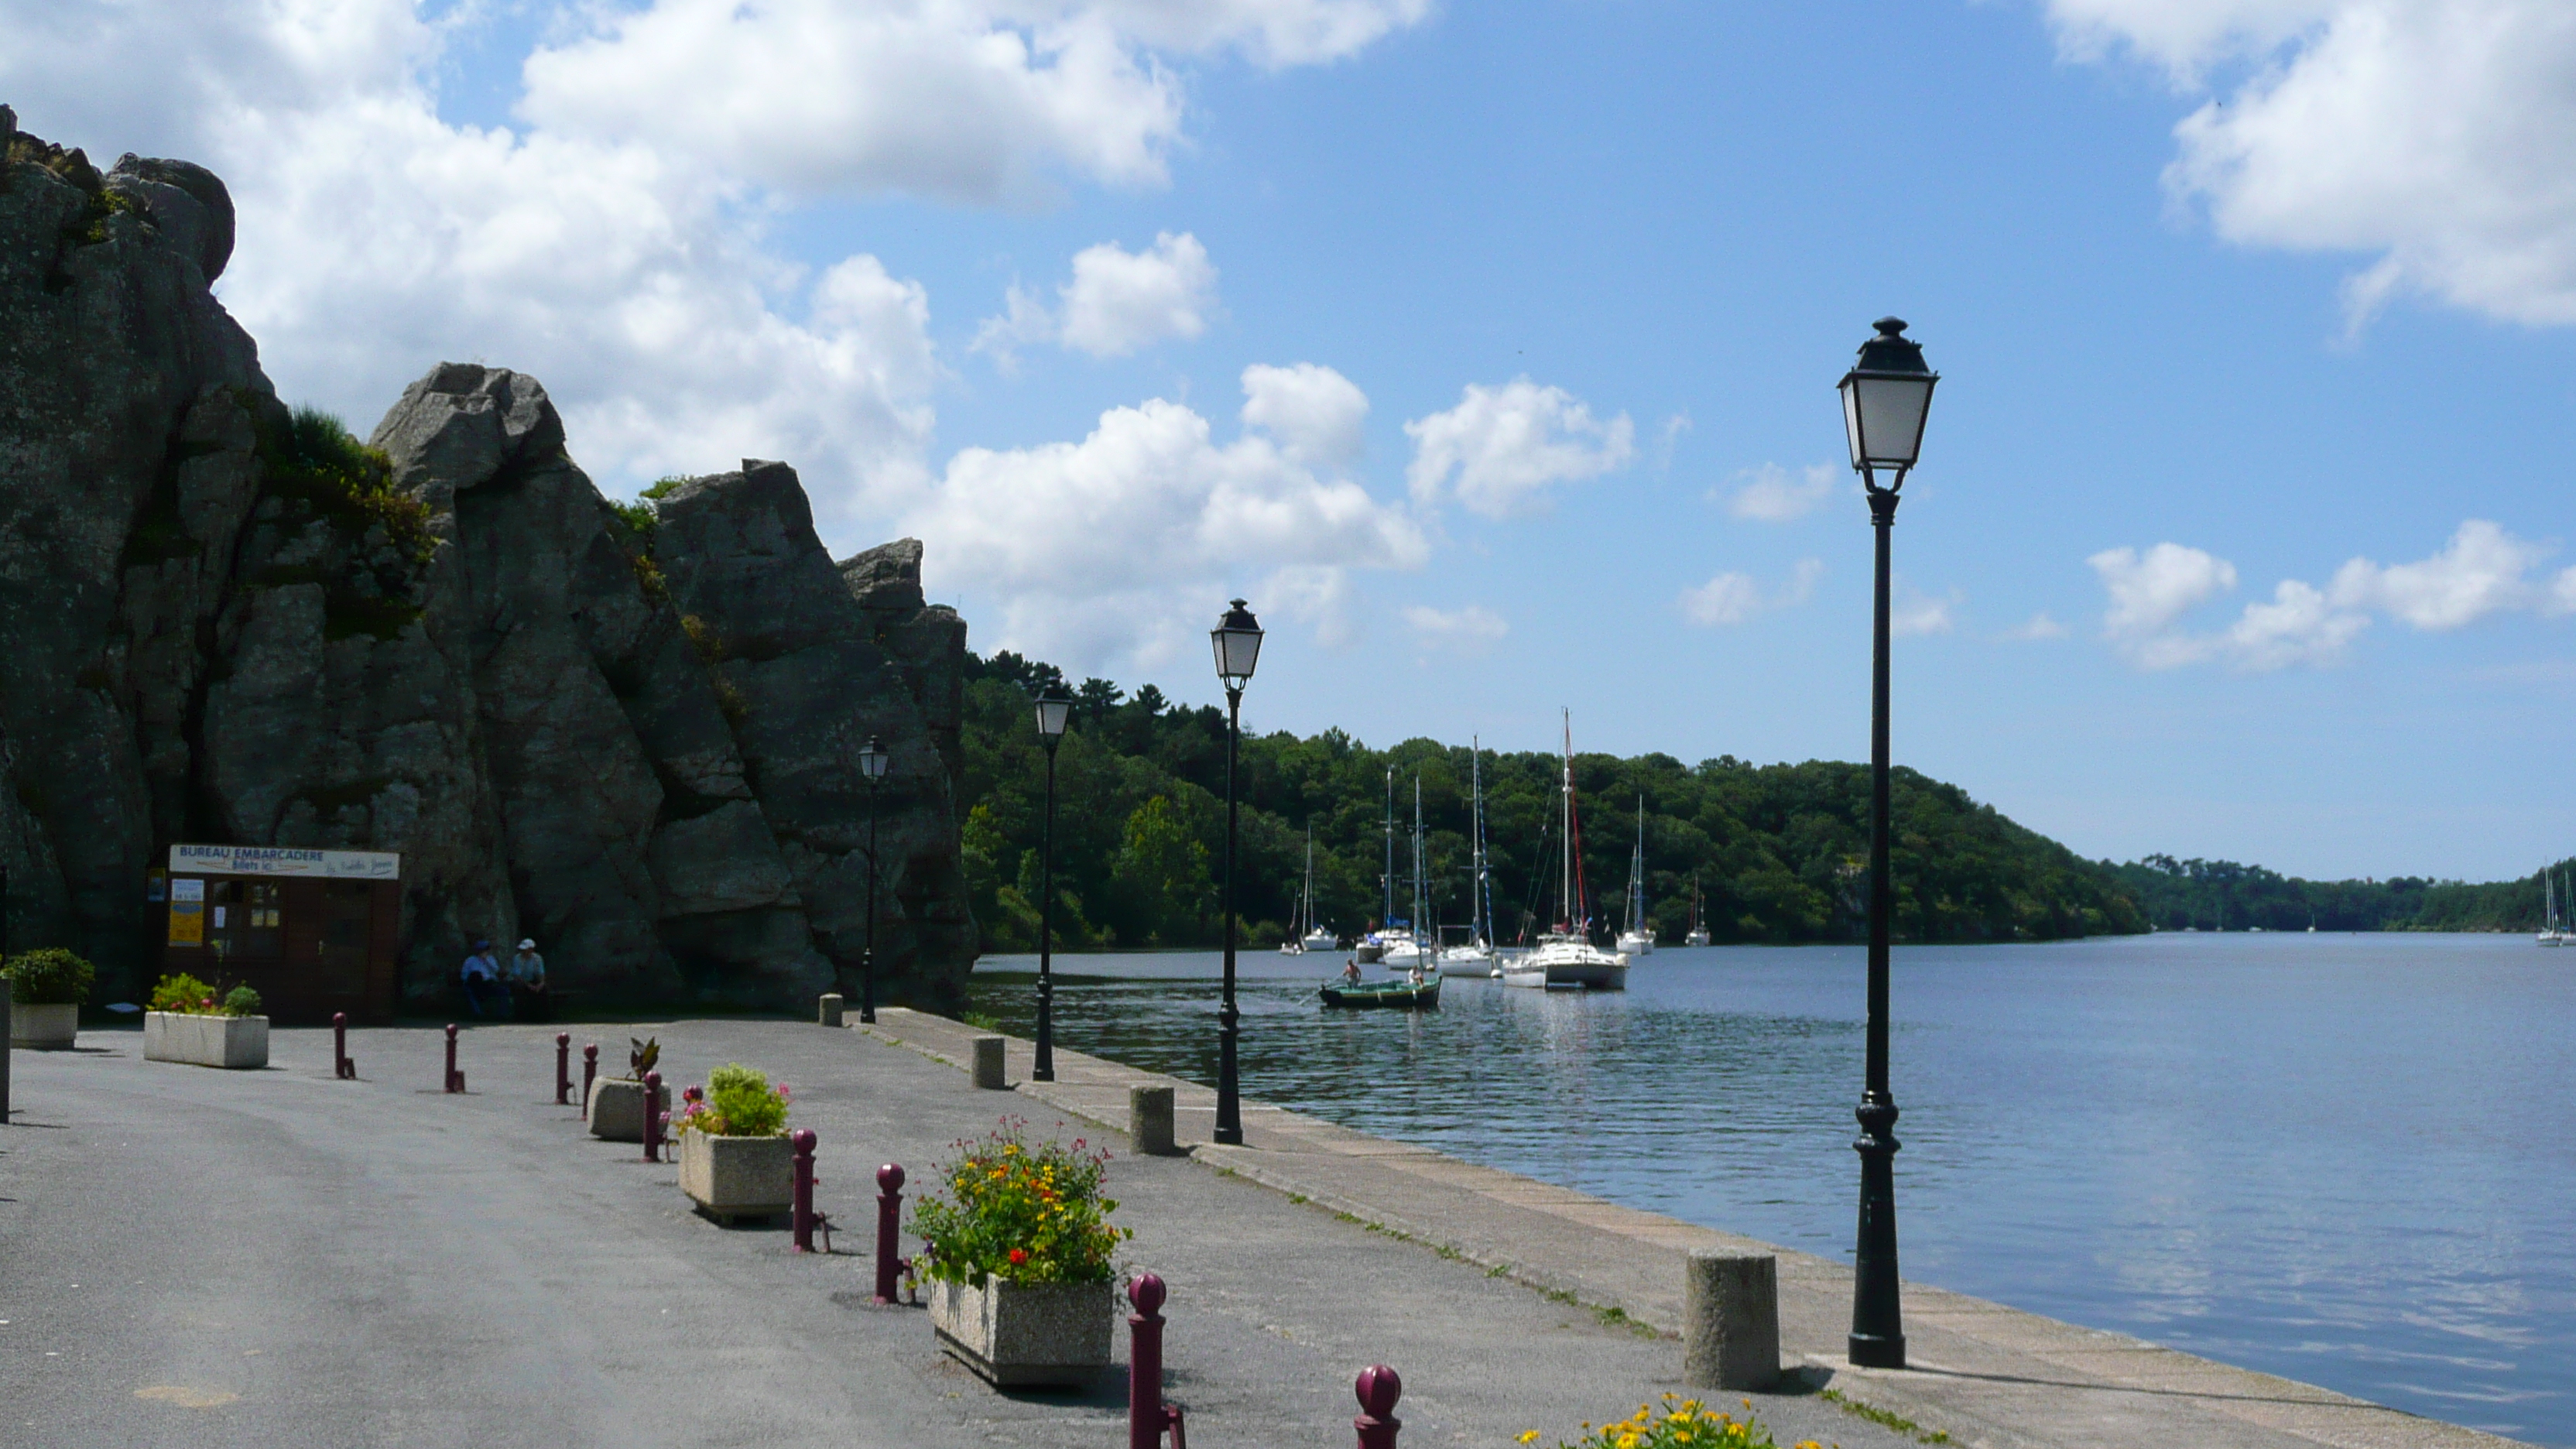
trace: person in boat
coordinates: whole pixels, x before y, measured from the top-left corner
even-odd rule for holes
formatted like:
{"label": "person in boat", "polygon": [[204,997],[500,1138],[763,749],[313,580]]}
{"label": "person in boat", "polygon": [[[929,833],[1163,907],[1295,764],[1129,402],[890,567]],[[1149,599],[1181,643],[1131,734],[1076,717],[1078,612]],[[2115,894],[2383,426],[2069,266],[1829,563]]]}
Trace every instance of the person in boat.
{"label": "person in boat", "polygon": [[1341,980],[1345,986],[1358,986],[1362,981],[1362,974],[1355,958],[1346,961]]}
{"label": "person in boat", "polygon": [[1425,975],[1421,966],[1418,962],[1409,968],[1407,979],[1410,986],[1420,988],[1425,982]]}

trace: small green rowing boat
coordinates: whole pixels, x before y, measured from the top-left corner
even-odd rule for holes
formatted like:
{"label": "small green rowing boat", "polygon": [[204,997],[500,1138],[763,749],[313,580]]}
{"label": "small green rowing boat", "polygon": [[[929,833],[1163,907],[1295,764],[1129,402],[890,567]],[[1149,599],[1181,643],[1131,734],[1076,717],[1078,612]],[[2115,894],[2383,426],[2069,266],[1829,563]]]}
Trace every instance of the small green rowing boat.
{"label": "small green rowing boat", "polygon": [[1417,986],[1403,980],[1366,982],[1356,985],[1332,982],[1321,987],[1319,993],[1323,1005],[1329,1008],[1377,1008],[1418,1009],[1437,1008],[1442,980],[1435,976]]}

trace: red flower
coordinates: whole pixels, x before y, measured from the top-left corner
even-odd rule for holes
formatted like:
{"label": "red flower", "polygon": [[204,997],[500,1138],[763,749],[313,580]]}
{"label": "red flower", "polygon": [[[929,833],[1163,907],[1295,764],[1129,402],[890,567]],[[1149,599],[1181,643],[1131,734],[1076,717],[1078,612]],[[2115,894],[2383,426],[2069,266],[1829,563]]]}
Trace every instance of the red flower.
{"label": "red flower", "polygon": [[1008,1262],[1015,1266],[1023,1264],[1028,1260],[1028,1254],[1024,1249],[1014,1248],[1008,1251]]}

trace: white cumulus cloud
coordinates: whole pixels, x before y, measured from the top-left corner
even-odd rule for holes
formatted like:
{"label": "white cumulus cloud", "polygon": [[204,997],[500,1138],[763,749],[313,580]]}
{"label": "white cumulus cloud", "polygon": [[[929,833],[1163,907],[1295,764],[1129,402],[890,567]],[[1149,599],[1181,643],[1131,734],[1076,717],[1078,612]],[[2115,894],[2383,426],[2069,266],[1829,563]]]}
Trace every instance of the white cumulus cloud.
{"label": "white cumulus cloud", "polygon": [[1059,289],[1059,305],[1052,311],[1016,283],[1007,291],[1005,315],[983,321],[973,349],[991,352],[1006,370],[1012,365],[1018,345],[1051,342],[1101,358],[1125,356],[1163,341],[1196,339],[1216,308],[1217,273],[1203,245],[1190,233],[1163,233],[1145,250],[1130,253],[1111,241],[1085,248],[1072,259],[1072,279]]}
{"label": "white cumulus cloud", "polygon": [[1086,438],[1018,450],[962,449],[902,526],[925,540],[939,586],[985,591],[1000,602],[999,618],[978,624],[988,641],[1089,669],[1127,661],[1149,665],[1168,659],[1210,627],[1229,589],[1260,593],[1243,581],[1256,566],[1277,592],[1329,634],[1342,630],[1348,570],[1418,568],[1430,552],[1419,526],[1351,481],[1319,475],[1258,434],[1219,444],[1206,419],[1185,405],[1159,399],[1106,412]]}
{"label": "white cumulus cloud", "polygon": [[2237,585],[2235,566],[2202,550],[2168,542],[2158,544],[2142,553],[2128,546],[2106,550],[2087,558],[2111,600],[2104,622],[2105,633],[2116,642],[2134,643],[2162,634],[2180,615]]}
{"label": "white cumulus cloud", "polygon": [[1790,579],[1775,591],[1768,591],[1748,573],[1720,572],[1704,584],[1684,590],[1676,602],[1687,621],[1702,627],[1721,627],[1742,624],[1763,613],[1796,606],[1810,599],[1825,567],[1819,559],[1809,558],[1798,562]]}
{"label": "white cumulus cloud", "polygon": [[1473,657],[1485,655],[1509,633],[1508,624],[1501,616],[1478,604],[1447,610],[1415,604],[1402,610],[1403,618],[1427,650]]}
{"label": "white cumulus cloud", "polygon": [[1284,454],[1301,463],[1336,468],[1353,463],[1364,449],[1363,427],[1370,405],[1363,391],[1333,368],[1311,363],[1299,363],[1284,367],[1254,363],[1240,377],[1247,400],[1240,414],[1245,425],[1265,431],[1279,441]]}
{"label": "white cumulus cloud", "polygon": [[2177,153],[2165,177],[2171,194],[2201,207],[2220,236],[2248,245],[2357,253],[2373,259],[2349,278],[2344,298],[2355,327],[2394,294],[2418,292],[2485,315],[2530,324],[2576,323],[2576,84],[2576,8],[2556,0],[2049,0],[2048,9],[2068,53],[2089,59],[2125,49],[2162,68],[2177,87],[2199,94],[2216,71],[2243,76],[2223,94],[2212,94],[2176,127]]}
{"label": "white cumulus cloud", "polygon": [[1737,518],[1766,522],[1789,522],[1805,516],[1829,500],[1835,491],[1839,472],[1830,464],[1809,465],[1794,476],[1776,464],[1765,464],[1742,475],[1743,481],[1727,498],[1728,512]]}
{"label": "white cumulus cloud", "polygon": [[2013,641],[2044,641],[2066,638],[2070,630],[2045,610],[2036,613],[2023,623],[2005,631],[2001,637]]}
{"label": "white cumulus cloud", "polygon": [[1592,478],[1627,467],[1635,455],[1634,425],[1625,412],[1605,422],[1596,419],[1588,406],[1559,387],[1538,385],[1524,376],[1500,387],[1468,384],[1457,407],[1405,423],[1417,451],[1406,476],[1415,500],[1428,507],[1448,492],[1470,511],[1497,518],[1538,506],[1552,486]]}
{"label": "white cumulus cloud", "polygon": [[1891,601],[1890,628],[1892,634],[1899,637],[1950,633],[1955,628],[1959,611],[1965,603],[1963,591],[1954,589],[1939,597],[1907,592]]}
{"label": "white cumulus cloud", "polygon": [[2550,607],[2548,585],[2534,585],[2526,576],[2554,550],[2513,536],[2491,521],[2472,519],[2463,523],[2443,551],[2419,562],[2384,567],[2365,559],[2354,558],[2335,573],[2330,590],[2334,603],[2345,608],[2373,607],[2422,630],[2448,630],[2501,610]]}

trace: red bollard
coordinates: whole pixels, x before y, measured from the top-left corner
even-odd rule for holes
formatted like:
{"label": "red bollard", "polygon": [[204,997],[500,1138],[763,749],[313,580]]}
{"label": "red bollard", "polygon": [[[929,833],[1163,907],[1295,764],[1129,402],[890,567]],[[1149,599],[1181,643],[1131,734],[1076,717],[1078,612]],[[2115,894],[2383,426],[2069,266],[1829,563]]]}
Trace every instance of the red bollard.
{"label": "red bollard", "polygon": [[586,1119],[593,1084],[598,1068],[598,1045],[591,1044],[584,1047],[584,1060],[581,1105]]}
{"label": "red bollard", "polygon": [[1127,1293],[1136,1311],[1126,1319],[1131,1328],[1130,1409],[1130,1449],[1155,1449],[1167,1429],[1174,1449],[1185,1449],[1184,1419],[1181,1408],[1161,1401],[1163,1320],[1158,1311],[1166,1296],[1166,1286],[1157,1274],[1147,1273],[1139,1275],[1130,1285]]}
{"label": "red bollard", "polygon": [[886,1164],[876,1174],[880,1189],[874,1302],[879,1305],[897,1304],[898,1238],[901,1197],[906,1175],[900,1165]]}
{"label": "red bollard", "polygon": [[348,1055],[346,1045],[347,1017],[345,1012],[334,1012],[333,1019],[335,1038],[335,1079],[352,1080],[356,1078],[354,1063]]}
{"label": "red bollard", "polygon": [[793,1251],[801,1254],[814,1252],[813,1175],[816,1134],[809,1129],[797,1129],[789,1134],[793,1156],[792,1216]]}
{"label": "red bollard", "polygon": [[568,1033],[558,1033],[556,1038],[557,1054],[556,1102],[559,1106],[569,1104],[571,1087],[569,1073],[570,1039]]}
{"label": "red bollard", "polygon": [[1363,1412],[1354,1420],[1358,1449],[1397,1449],[1397,1437],[1402,1423],[1392,1415],[1402,1391],[1400,1379],[1392,1367],[1377,1365],[1364,1370],[1356,1377],[1355,1392]]}
{"label": "red bollard", "polygon": [[451,1023],[445,1027],[446,1046],[445,1093],[454,1094],[465,1092],[464,1076],[457,1066],[458,1026]]}
{"label": "red bollard", "polygon": [[644,1160],[650,1162],[662,1162],[661,1151],[666,1114],[661,1109],[662,1080],[658,1071],[646,1073],[643,1083],[643,1130]]}

